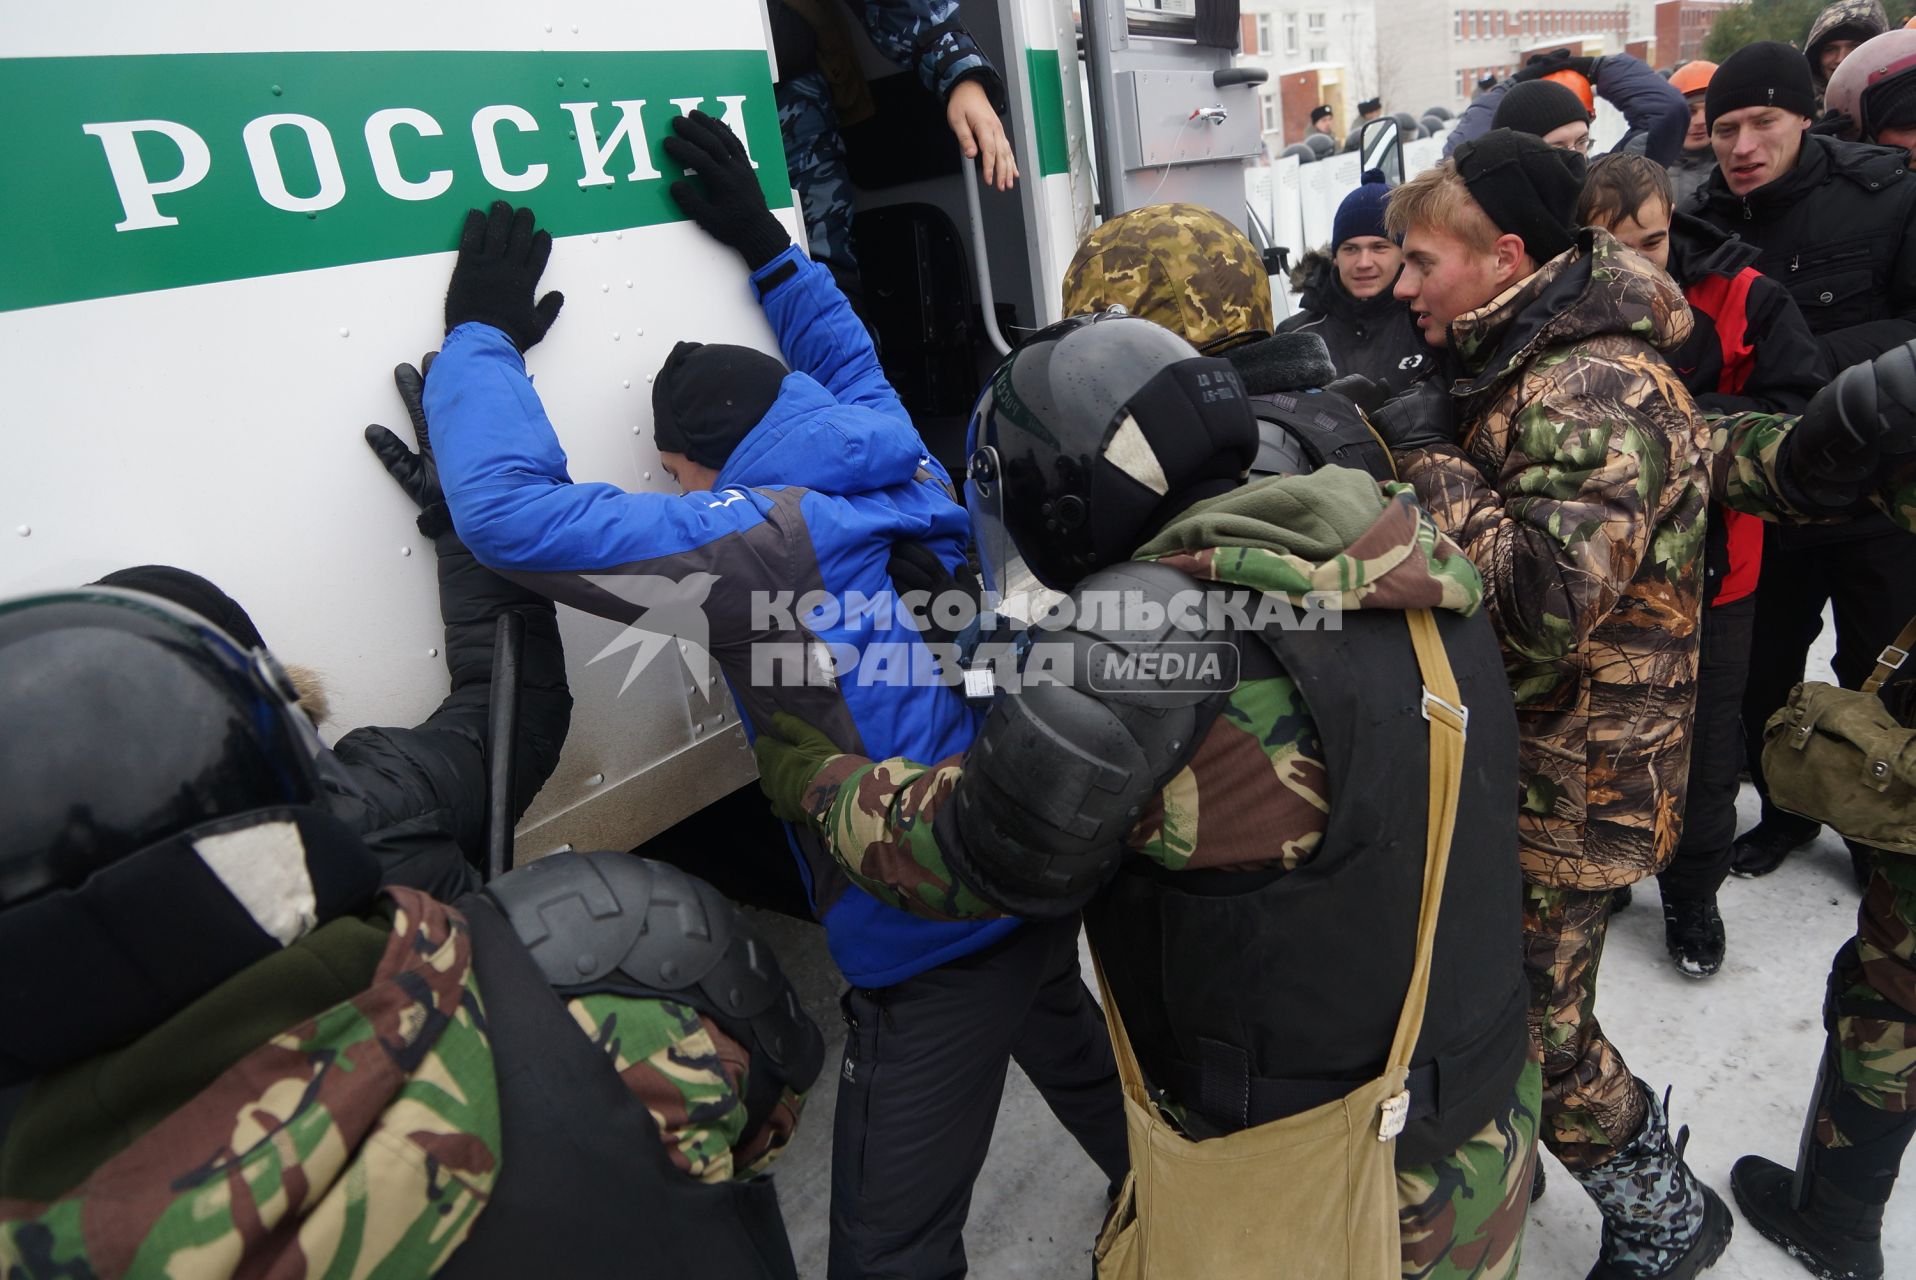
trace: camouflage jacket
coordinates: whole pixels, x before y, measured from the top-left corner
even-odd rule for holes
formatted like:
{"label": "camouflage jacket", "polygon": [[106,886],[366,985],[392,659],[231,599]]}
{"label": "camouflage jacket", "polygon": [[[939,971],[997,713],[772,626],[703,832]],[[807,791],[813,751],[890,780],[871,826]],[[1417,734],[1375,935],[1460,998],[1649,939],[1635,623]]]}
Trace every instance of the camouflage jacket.
{"label": "camouflage jacket", "polygon": [[[273,1034],[172,1110],[160,1109],[143,1131],[125,1136],[77,1185],[24,1198],[11,1189],[0,1201],[0,1273],[9,1277],[430,1275],[460,1246],[485,1208],[503,1160],[498,1093],[467,923],[459,912],[411,889],[393,888],[391,925],[364,991]],[[571,1012],[652,1112],[679,1168],[710,1181],[747,1173],[768,1160],[795,1124],[797,1099],[788,1096],[761,1132],[744,1135],[745,1053],[690,1009],[660,1001],[595,995],[571,1002]],[[75,1080],[42,1080],[8,1137],[10,1161],[25,1129],[44,1132],[43,1148],[62,1141],[61,1122],[74,1114],[35,1117],[36,1105],[82,1092],[121,1129],[150,1108],[151,1096],[111,1096],[154,1079],[162,1089],[176,1064],[152,1059],[153,1034]],[[205,1028],[230,1019],[218,989],[178,1016]]]}
{"label": "camouflage jacket", "polygon": [[1821,47],[1840,32],[1849,35],[1860,43],[1888,30],[1890,26],[1883,0],[1838,0],[1823,9],[1813,21],[1804,38],[1803,46],[1819,98],[1827,88],[1827,79],[1820,65]]}
{"label": "camouflage jacket", "polygon": [[978,79],[997,110],[1006,110],[1005,92],[999,75],[961,20],[959,0],[864,0],[856,6],[872,44],[890,60],[914,72],[924,86],[945,100],[961,80]]}
{"label": "camouflage jacket", "polygon": [[1442,529],[1459,543],[1484,576],[1486,604],[1502,643],[1518,709],[1521,771],[1520,848],[1526,875],[1536,881],[1594,890],[1630,883],[1666,865],[1680,833],[1695,691],[1709,436],[1691,398],[1658,352],[1678,348],[1691,331],[1690,307],[1670,279],[1604,232],[1586,230],[1577,245],[1489,304],[1452,322],[1451,345],[1468,376],[1453,387],[1461,442],[1400,455],[1399,468]]}
{"label": "camouflage jacket", "polygon": [[[1379,486],[1362,472],[1332,467],[1313,475],[1268,479],[1192,507],[1135,557],[1161,561],[1204,581],[1229,584],[1297,605],[1349,610],[1439,608],[1472,614],[1482,598],[1478,573],[1416,503],[1408,485]],[[1152,801],[1127,839],[1130,850],[1170,870],[1292,868],[1311,858],[1322,840],[1330,791],[1315,723],[1291,679],[1281,673],[1240,683],[1190,761]],[[838,755],[813,776],[803,800],[834,856],[861,886],[882,900],[925,917],[956,919],[995,912],[951,873],[933,835],[933,815],[955,787],[964,765],[960,755],[932,764]]]}

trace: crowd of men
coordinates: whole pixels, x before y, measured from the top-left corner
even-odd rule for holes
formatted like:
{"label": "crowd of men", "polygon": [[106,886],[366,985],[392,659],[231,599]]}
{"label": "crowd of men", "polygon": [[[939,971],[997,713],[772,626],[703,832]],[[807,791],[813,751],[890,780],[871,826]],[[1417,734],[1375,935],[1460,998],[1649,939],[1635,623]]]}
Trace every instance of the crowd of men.
{"label": "crowd of men", "polygon": [[[752,731],[778,859],[794,858],[846,986],[830,1193],[831,1277],[960,1277],[968,1204],[1014,1059],[1111,1186],[1097,1274],[1175,1278],[1349,1249],[1348,1276],[1511,1277],[1548,1150],[1603,1216],[1591,1278],[1692,1278],[1719,1260],[1734,1228],[1727,1202],[1688,1168],[1667,1095],[1633,1071],[1592,1013],[1607,924],[1637,880],[1659,876],[1670,957],[1690,977],[1715,974],[1728,945],[1715,895],[1729,872],[1760,876],[1816,833],[1775,807],[1739,838],[1733,802],[1831,604],[1840,679],[1858,685],[1916,605],[1916,187],[1916,31],[1859,30],[1848,16],[1798,48],[1764,42],[1668,80],[1631,58],[1544,57],[1465,111],[1443,162],[1394,189],[1368,180],[1342,202],[1328,251],[1307,264],[1302,314],[1278,325],[1262,257],[1220,212],[1176,203],[1124,212],[1087,235],[1060,284],[1065,319],[1023,342],[987,381],[972,417],[962,497],[886,379],[864,322],[833,149],[828,26],[782,29],[800,85],[780,88],[813,253],[792,244],[738,138],[701,111],[673,121],[674,201],[738,259],[782,352],[682,340],[652,380],[653,439],[678,495],[573,481],[525,360],[559,325],[564,298],[538,288],[554,244],[527,208],[467,214],[435,355],[395,375],[417,448],[377,426],[366,437],[437,549],[451,692],[424,724],[317,737],[326,713],[308,675],[282,667],[240,603],[188,570],[152,564],[0,605],[0,718],[16,748],[0,757],[0,1259],[6,1275],[796,1275],[768,1173],[823,1069],[823,1040],[745,916],[697,876],[626,852],[562,853],[486,879],[486,845],[529,804],[559,759],[571,711],[554,603],[644,625],[616,576],[709,582],[709,645]],[[1821,1277],[1882,1277],[1881,1220],[1916,1122],[1916,865],[1858,845],[1859,928],[1831,965],[1824,1051],[1796,1160],[1740,1159],[1730,1187],[1746,1221]],[[1215,1234],[1159,1155],[1272,1132],[1376,1093],[1356,1136],[1389,1138],[1385,1255],[1254,1210]],[[1014,181],[996,74],[943,0],[890,31],[992,181]],[[919,589],[980,604],[991,626],[942,631],[924,610],[816,612],[768,625],[753,592],[872,601]],[[493,648],[503,614],[525,628],[512,741],[494,741]],[[1296,1177],[1245,1164],[1235,1203],[1305,1205],[1326,1193],[1308,1160]],[[1184,678],[1151,663],[1098,679],[1095,656],[1196,644],[1231,661]],[[795,641],[827,657],[803,679],[766,681],[756,646]],[[1615,151],[1588,159],[1594,96],[1619,105],[1631,128]],[[860,679],[868,656],[925,652],[937,680]],[[1430,773],[1430,803],[1381,804],[1378,780]],[[1080,928],[1098,956],[1103,1011],[1079,972]],[[1010,603],[1032,585],[1051,593],[1036,617]]]}

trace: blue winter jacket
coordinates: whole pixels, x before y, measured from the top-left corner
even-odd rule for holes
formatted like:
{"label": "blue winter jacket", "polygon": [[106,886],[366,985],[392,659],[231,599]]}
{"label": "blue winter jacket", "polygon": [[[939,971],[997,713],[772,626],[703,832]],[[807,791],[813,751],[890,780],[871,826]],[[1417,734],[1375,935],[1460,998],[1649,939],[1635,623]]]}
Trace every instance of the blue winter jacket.
{"label": "blue winter jacket", "polygon": [[[1629,129],[1612,151],[1641,154],[1667,167],[1677,161],[1689,124],[1689,106],[1683,95],[1655,70],[1632,55],[1616,54],[1599,58],[1593,88],[1596,95],[1613,104],[1625,117]],[[1475,97],[1448,133],[1442,153],[1448,158],[1460,144],[1490,131],[1498,105],[1514,81],[1506,80]]]}
{"label": "blue winter jacket", "polygon": [[[766,602],[821,590],[841,602],[890,598],[889,555],[895,540],[924,542],[951,567],[963,560],[967,516],[882,373],[868,336],[825,269],[791,249],[754,274],[752,281],[790,367],[775,403],[726,461],[711,493],[630,493],[608,484],[571,482],[563,451],[511,341],[489,325],[466,323],[448,334],[424,393],[442,484],[460,536],[482,563],[557,600],[628,624],[651,613],[650,630],[672,632],[687,608],[702,612],[711,655],[727,679],[749,730],[778,710],[791,712],[827,733],[841,749],[873,758],[941,759],[967,749],[977,718],[955,690],[907,678],[915,656],[922,674],[928,652],[902,613],[880,607],[844,608],[787,623]],[[849,883],[809,828],[791,835],[835,959],[848,981],[867,988],[889,985],[994,942],[1018,922],[928,922],[883,904]],[[861,654],[858,672],[832,671],[820,643]]]}

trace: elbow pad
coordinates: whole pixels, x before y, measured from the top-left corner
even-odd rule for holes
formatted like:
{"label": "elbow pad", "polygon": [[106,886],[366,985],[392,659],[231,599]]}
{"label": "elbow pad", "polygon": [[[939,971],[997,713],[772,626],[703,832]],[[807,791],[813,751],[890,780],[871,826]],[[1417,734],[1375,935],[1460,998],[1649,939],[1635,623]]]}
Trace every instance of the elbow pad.
{"label": "elbow pad", "polygon": [[[1200,600],[1204,589],[1183,573],[1161,565],[1133,563],[1095,573],[1074,589],[1078,622],[1068,629],[1038,632],[1035,645],[1058,647],[1047,655],[1053,671],[1068,649],[1070,682],[1028,683],[996,700],[969,752],[954,791],[933,822],[948,868],[978,896],[1010,914],[1053,919],[1077,911],[1115,875],[1131,834],[1155,794],[1187,763],[1236,683],[1236,658],[1208,679],[1123,661],[1128,656],[1207,639],[1196,615],[1169,607],[1177,596]],[[1081,606],[1098,599],[1124,601],[1156,619],[1143,628]]]}

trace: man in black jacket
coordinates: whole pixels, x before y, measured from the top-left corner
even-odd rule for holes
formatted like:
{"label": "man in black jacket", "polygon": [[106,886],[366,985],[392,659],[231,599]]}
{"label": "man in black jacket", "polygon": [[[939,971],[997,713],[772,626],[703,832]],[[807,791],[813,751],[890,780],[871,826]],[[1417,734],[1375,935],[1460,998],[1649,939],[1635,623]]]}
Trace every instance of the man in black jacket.
{"label": "man in black jacket", "polygon": [[[555,768],[567,734],[572,703],[553,603],[481,567],[455,533],[440,487],[421,399],[424,375],[407,363],[394,372],[420,448],[416,454],[381,425],[366,428],[367,442],[393,477],[421,509],[417,527],[435,544],[450,691],[435,711],[416,727],[360,727],[342,736],[316,760],[328,807],[379,859],[382,883],[420,889],[445,903],[478,886],[483,858],[491,678],[497,619],[513,610],[525,617],[513,816],[521,816]],[[251,650],[268,647],[246,611],[212,582],[182,569],[151,565],[111,573],[97,584],[159,596],[205,617]],[[314,682],[296,677],[303,710],[317,723],[326,716]]]}
{"label": "man in black jacket", "polygon": [[[1719,166],[1686,210],[1723,231],[1760,247],[1754,266],[1790,291],[1833,370],[1870,359],[1916,336],[1916,188],[1904,151],[1836,140],[1807,132],[1816,106],[1809,64],[1789,45],[1764,41],[1742,48],[1716,70],[1706,92],[1706,114]],[[1845,687],[1858,687],[1883,647],[1916,610],[1916,571],[1900,533],[1873,515],[1839,526],[1781,528],[1769,539],[1759,593],[1750,674],[1742,714],[1751,771],[1761,793],[1760,749],[1763,725],[1803,675],[1808,648],[1820,630],[1823,607],[1833,602],[1837,629],[1836,676]],[[1733,870],[1742,875],[1764,875],[1818,833],[1816,823],[1775,810],[1765,798],[1760,824],[1738,839]]]}
{"label": "man in black jacket", "polygon": [[1394,395],[1433,371],[1435,357],[1412,322],[1408,306],[1394,297],[1393,288],[1402,268],[1402,251],[1384,232],[1384,213],[1390,192],[1380,171],[1366,172],[1363,183],[1343,199],[1334,218],[1330,258],[1315,252],[1306,258],[1301,310],[1278,326],[1277,333],[1312,332],[1324,340],[1338,375],[1361,375]]}

